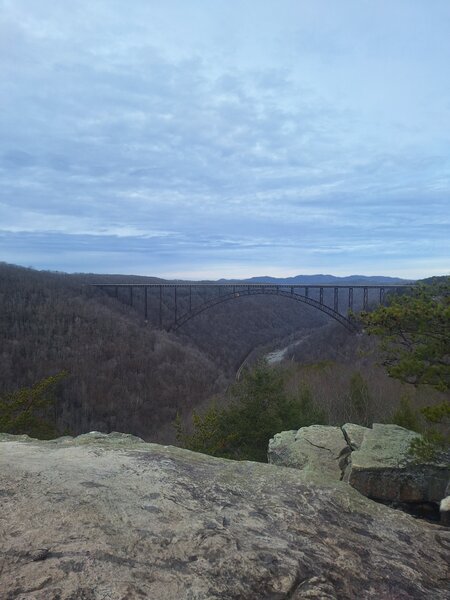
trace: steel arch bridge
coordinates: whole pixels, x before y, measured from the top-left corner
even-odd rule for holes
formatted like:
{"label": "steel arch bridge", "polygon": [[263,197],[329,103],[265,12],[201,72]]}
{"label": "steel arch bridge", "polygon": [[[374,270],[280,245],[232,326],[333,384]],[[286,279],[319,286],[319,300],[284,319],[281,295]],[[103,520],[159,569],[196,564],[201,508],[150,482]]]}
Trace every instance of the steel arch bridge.
{"label": "steel arch bridge", "polygon": [[[159,328],[174,332],[200,314],[224,302],[244,297],[262,295],[274,295],[287,298],[313,307],[329,316],[351,331],[357,331],[359,327],[352,316],[353,310],[367,310],[370,306],[384,304],[387,293],[407,288],[412,289],[415,284],[387,285],[303,285],[299,284],[289,285],[266,283],[231,283],[219,284],[197,283],[112,283],[93,283],[92,286],[111,292],[119,299],[119,291],[128,304],[132,306],[142,305],[143,316],[147,323],[149,316],[149,304],[154,304]],[[167,312],[171,313],[168,320],[167,316]],[[169,300],[170,306],[166,308]]]}

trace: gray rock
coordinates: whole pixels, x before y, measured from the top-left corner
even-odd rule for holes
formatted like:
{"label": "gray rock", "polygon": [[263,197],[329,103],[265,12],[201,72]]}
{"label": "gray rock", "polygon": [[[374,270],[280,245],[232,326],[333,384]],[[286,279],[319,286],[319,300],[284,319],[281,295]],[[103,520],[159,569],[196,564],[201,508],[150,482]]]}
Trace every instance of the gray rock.
{"label": "gray rock", "polygon": [[294,600],[337,600],[338,598],[333,584],[324,577],[313,577],[308,579],[307,579],[298,586],[291,597]]}
{"label": "gray rock", "polygon": [[285,431],[275,434],[274,438],[269,440],[268,453],[268,462],[275,465],[292,467],[295,468],[297,459],[293,450],[296,436],[298,430],[293,430],[289,431]]}
{"label": "gray rock", "polygon": [[416,464],[409,452],[410,444],[419,434],[405,429],[396,425],[374,424],[372,429],[365,433],[360,449],[351,453],[348,482],[365,496],[378,500],[412,503],[434,502],[438,504],[445,494],[445,490],[450,474],[449,465],[436,463]]}
{"label": "gray rock", "polygon": [[49,553],[49,549],[47,548],[34,548],[29,552],[29,556],[32,561],[39,561],[44,560],[48,557]]}
{"label": "gray rock", "polygon": [[360,447],[364,438],[365,433],[370,429],[356,424],[347,423],[342,426],[342,430],[347,441],[352,450],[358,450]]}
{"label": "gray rock", "polygon": [[317,425],[302,428],[297,431],[288,431],[277,434],[269,441],[268,456],[269,463],[277,465],[301,469],[305,474],[312,473],[335,480],[340,480],[342,476],[342,471],[345,465],[346,457],[350,454],[350,449],[341,429],[337,427]]}
{"label": "gray rock", "polygon": [[450,526],[450,496],[446,496],[445,498],[441,500],[440,505],[440,512],[441,524],[446,526]]}
{"label": "gray rock", "polygon": [[377,599],[415,600],[448,598],[446,552],[450,543],[450,532],[368,500],[346,484],[292,469],[254,463],[222,460],[171,447],[149,444],[119,435],[106,436],[91,435],[47,442],[9,437],[0,442],[0,489],[4,491],[0,500],[0,587],[2,600],[136,599],[183,600],[329,599]]}

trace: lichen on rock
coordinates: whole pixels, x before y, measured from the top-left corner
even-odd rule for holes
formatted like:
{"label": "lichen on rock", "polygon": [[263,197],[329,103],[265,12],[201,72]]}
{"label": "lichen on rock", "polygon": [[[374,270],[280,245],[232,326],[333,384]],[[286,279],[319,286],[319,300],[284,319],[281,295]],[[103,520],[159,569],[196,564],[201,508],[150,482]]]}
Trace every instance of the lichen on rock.
{"label": "lichen on rock", "polygon": [[5,600],[21,599],[46,600],[153,598],[160,600],[233,600],[327,598],[332,599],[381,598],[446,600],[446,549],[450,543],[448,530],[418,520],[370,501],[342,481],[266,464],[218,459],[177,448],[148,444],[128,436],[95,434],[44,442],[9,435],[0,441],[1,539],[0,589]]}
{"label": "lichen on rock", "polygon": [[450,474],[450,469],[448,463],[432,462],[420,464],[415,461],[410,452],[411,442],[420,435],[397,425],[387,424],[373,424],[373,428],[367,431],[359,449],[353,452],[351,456],[351,466],[348,477],[348,482],[366,496],[381,501],[394,501],[410,503],[432,502],[437,503],[443,498]]}
{"label": "lichen on rock", "polygon": [[347,457],[351,450],[340,427],[313,425],[301,428],[297,431],[288,431],[277,434],[269,441],[268,456],[268,461],[272,464],[300,469],[307,473],[315,473],[324,477],[338,480],[342,479],[342,473]]}

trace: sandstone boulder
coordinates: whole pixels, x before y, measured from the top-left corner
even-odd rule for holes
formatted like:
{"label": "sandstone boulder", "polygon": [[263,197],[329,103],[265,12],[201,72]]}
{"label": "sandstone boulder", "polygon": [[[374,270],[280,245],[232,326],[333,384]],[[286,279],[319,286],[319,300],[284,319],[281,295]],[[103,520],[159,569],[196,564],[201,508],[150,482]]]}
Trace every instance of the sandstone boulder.
{"label": "sandstone boulder", "polygon": [[450,496],[446,496],[440,503],[440,510],[441,524],[443,525],[450,526]]}
{"label": "sandstone boulder", "polygon": [[350,447],[352,451],[360,448],[363,441],[365,435],[370,429],[356,424],[347,423],[342,426],[342,430],[347,442]]}
{"label": "sandstone boulder", "polygon": [[[268,457],[270,463],[299,469],[307,476],[314,473],[332,480],[344,480],[365,496],[381,502],[394,503],[402,509],[415,511],[420,506],[419,513],[434,515],[442,499],[449,495],[446,490],[450,475],[449,460],[443,460],[426,463],[417,463],[409,452],[411,443],[419,434],[391,424],[374,424],[372,428],[347,423],[342,428],[317,425],[279,433],[269,442]],[[447,511],[441,508],[441,516]]]}
{"label": "sandstone boulder", "polygon": [[405,429],[396,425],[375,424],[365,434],[359,450],[352,452],[348,473],[348,482],[367,497],[382,501],[409,503],[419,503],[430,502],[438,504],[445,495],[445,491],[450,474],[449,463],[435,463],[417,464],[411,456],[409,451],[411,443],[419,434]]}
{"label": "sandstone boulder", "polygon": [[2,600],[119,600],[130,599],[175,600],[346,599],[445,600],[448,596],[446,559],[450,545],[450,532],[368,500],[343,482],[272,465],[222,460],[180,449],[144,443],[138,439],[116,435],[91,434],[41,443],[24,437],[3,436],[0,447],[0,587]]}
{"label": "sandstone boulder", "polygon": [[340,427],[314,425],[302,428],[297,431],[288,431],[277,434],[269,441],[268,456],[268,461],[272,464],[300,469],[306,473],[316,473],[334,480],[340,480],[342,476],[342,470],[345,465],[347,457],[351,450]]}

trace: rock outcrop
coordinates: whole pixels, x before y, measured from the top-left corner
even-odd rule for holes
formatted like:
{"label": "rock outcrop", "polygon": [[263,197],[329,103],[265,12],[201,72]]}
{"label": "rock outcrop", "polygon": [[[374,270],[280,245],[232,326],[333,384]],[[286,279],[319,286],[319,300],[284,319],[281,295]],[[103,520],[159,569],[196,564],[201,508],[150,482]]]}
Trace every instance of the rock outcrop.
{"label": "rock outcrop", "polygon": [[[424,506],[428,503],[435,505],[437,513],[439,504],[447,494],[446,489],[450,475],[449,462],[444,460],[420,464],[416,463],[410,453],[410,444],[419,434],[395,425],[383,424],[374,424],[372,429],[352,424],[346,424],[342,428],[327,426],[312,426],[276,434],[269,443],[268,458],[270,463],[300,469],[305,474],[318,473],[333,480],[343,480],[369,498],[382,502],[395,503],[408,510],[419,505]],[[446,513],[445,502],[441,508],[441,514]]]}
{"label": "rock outcrop", "polygon": [[268,455],[269,462],[276,465],[285,466],[301,469],[306,472],[320,473],[338,481],[342,478],[342,470],[351,451],[341,429],[336,427],[317,425],[311,426],[302,428],[297,431],[287,431],[276,434],[269,444]]}
{"label": "rock outcrop", "polygon": [[438,462],[418,464],[413,461],[409,453],[411,442],[420,435],[396,425],[374,424],[372,429],[367,430],[360,448],[351,454],[351,467],[348,472],[348,483],[366,496],[377,500],[384,501],[407,503],[419,503],[430,502],[438,504],[445,497],[445,491],[450,475],[450,469],[448,464]]}
{"label": "rock outcrop", "polygon": [[441,500],[439,510],[440,508],[440,520],[442,525],[450,526],[450,481],[449,481],[445,491],[445,497]]}
{"label": "rock outcrop", "polygon": [[363,441],[365,435],[369,430],[368,428],[355,424],[347,423],[342,426],[342,431],[346,440],[352,451],[360,448]]}
{"label": "rock outcrop", "polygon": [[328,477],[270,465],[218,459],[180,449],[148,444],[132,436],[92,434],[42,443],[22,436],[0,436],[0,587],[2,600],[118,600],[129,599],[176,600],[342,599],[443,600],[447,598],[447,558],[450,545],[450,532],[445,528],[424,522],[366,499],[348,485]]}
{"label": "rock outcrop", "polygon": [[440,509],[441,523],[444,525],[450,526],[450,496],[446,496],[440,503]]}

